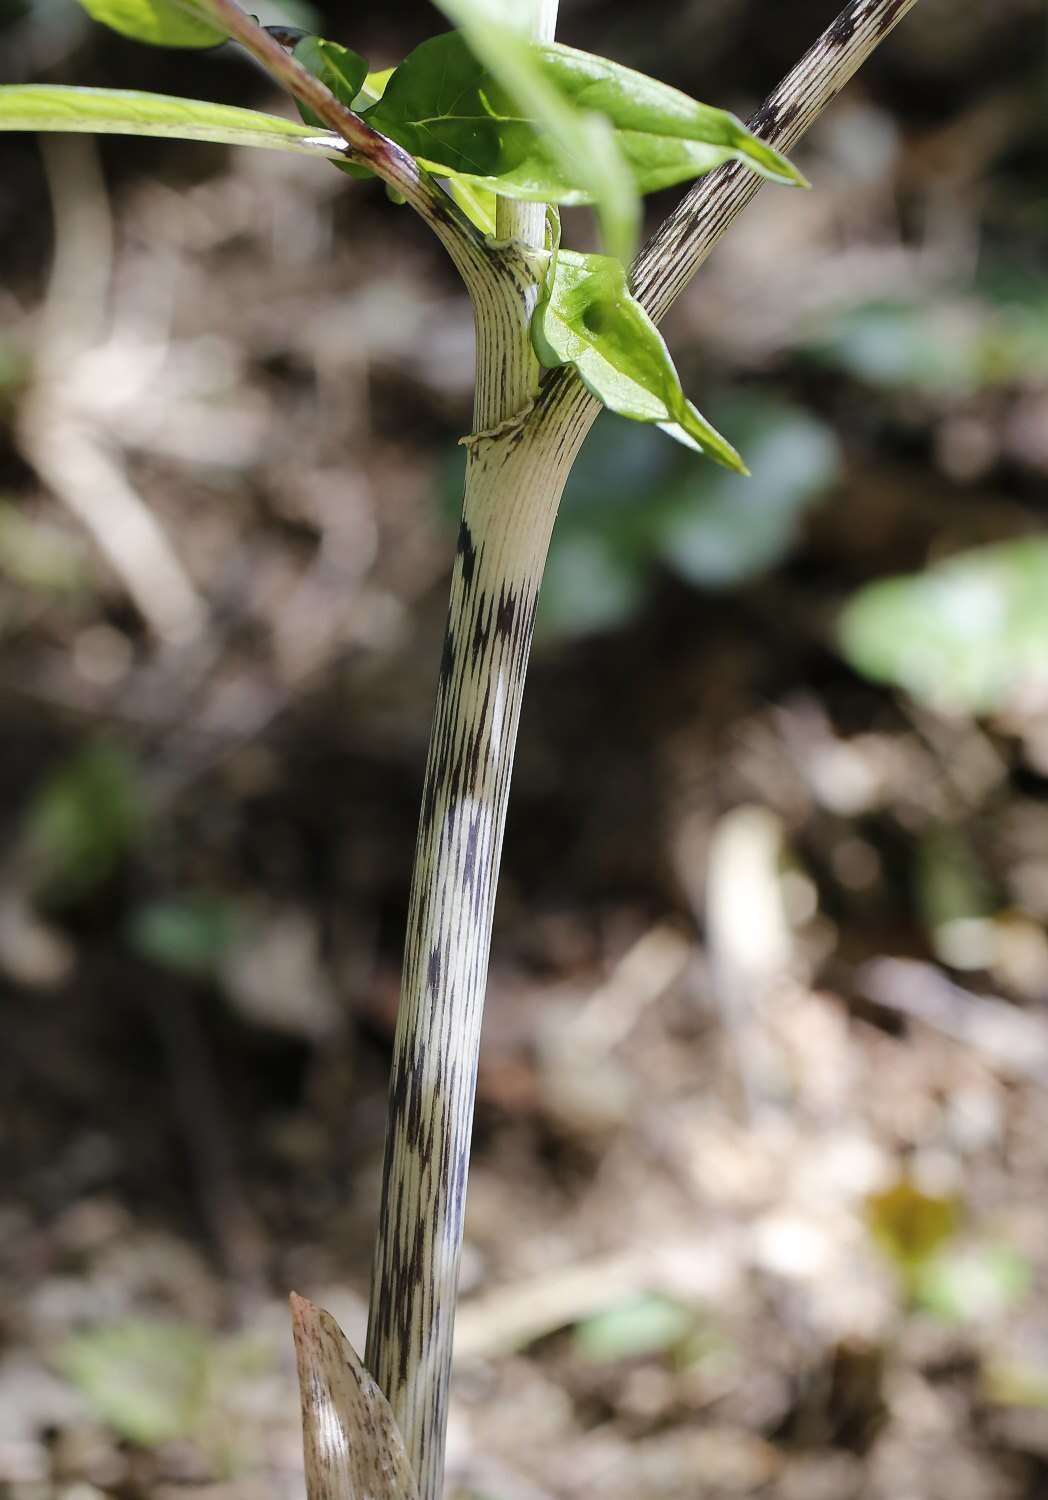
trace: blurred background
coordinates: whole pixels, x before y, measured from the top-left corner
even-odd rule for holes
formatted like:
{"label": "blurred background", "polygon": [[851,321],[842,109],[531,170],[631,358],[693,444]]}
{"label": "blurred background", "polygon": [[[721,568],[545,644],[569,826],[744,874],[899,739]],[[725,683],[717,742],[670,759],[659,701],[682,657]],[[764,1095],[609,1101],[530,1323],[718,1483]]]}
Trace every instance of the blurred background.
{"label": "blurred background", "polygon": [[[1048,1492],[1048,229],[1045,12],[1039,0],[922,0],[796,153],[813,193],[765,189],[674,310],[666,330],[690,395],[745,453],[754,478],[739,482],[645,429],[604,416],[582,452],[554,542],[522,728],[496,928],[468,1209],[448,1483],[454,1500],[721,1500],[1031,1500]],[[15,1500],[299,1497],[299,1420],[284,1299],[291,1287],[324,1302],[361,1348],[407,888],[471,401],[472,319],[438,245],[378,188],[297,158],[172,142],[0,136],[0,985],[0,1489]],[[560,36],[747,114],[832,18],[837,0],[563,0]],[[141,88],[286,109],[242,55],[156,52],[105,33],[67,0],[0,0],[0,78]],[[424,4],[276,11],[390,65],[443,23]],[[586,214],[566,215],[568,243],[593,242]]]}

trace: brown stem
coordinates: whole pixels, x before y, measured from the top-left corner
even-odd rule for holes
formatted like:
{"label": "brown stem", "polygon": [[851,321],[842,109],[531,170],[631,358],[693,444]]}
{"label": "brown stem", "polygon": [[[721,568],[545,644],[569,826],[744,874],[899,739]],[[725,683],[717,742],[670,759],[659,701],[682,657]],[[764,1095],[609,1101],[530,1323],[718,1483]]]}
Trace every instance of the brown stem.
{"label": "brown stem", "polygon": [[360,116],[340,102],[320,80],[308,72],[275,36],[271,35],[232,0],[206,0],[210,16],[251,54],[269,74],[347,143],[356,160],[368,166],[414,208],[443,242],[472,293],[476,285],[491,280],[493,257],[484,246],[482,238],[454,203],[397,143],[373,129]]}

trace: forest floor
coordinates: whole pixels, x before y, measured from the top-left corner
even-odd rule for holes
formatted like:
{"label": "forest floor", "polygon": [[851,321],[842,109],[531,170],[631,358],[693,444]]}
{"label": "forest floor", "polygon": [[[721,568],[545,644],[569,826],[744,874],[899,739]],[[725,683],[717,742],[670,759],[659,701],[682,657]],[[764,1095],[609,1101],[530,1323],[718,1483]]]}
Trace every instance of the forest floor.
{"label": "forest floor", "polygon": [[[1048,1487],[1048,655],[1000,693],[973,596],[966,657],[950,637],[943,691],[896,692],[897,646],[874,683],[843,656],[834,622],[864,585],[991,542],[1039,540],[1048,472],[1048,289],[1043,268],[1043,145],[1027,133],[1038,6],[1010,0],[998,16],[936,30],[917,30],[835,112],[799,157],[816,194],[764,193],[666,328],[700,401],[752,425],[756,500],[742,516],[620,422],[598,425],[567,503],[525,707],[496,928],[469,1193],[448,1461],[452,1500],[1040,1500]],[[5,856],[0,867],[0,1490],[12,1500],[257,1500],[302,1494],[299,1418],[285,1297],[293,1289],[326,1305],[361,1349],[407,886],[453,540],[458,436],[469,427],[472,345],[468,307],[435,246],[376,190],[260,153],[72,140],[0,147],[0,683]],[[54,38],[21,22],[44,74],[128,85],[129,49]],[[738,57],[756,6],[724,0],[725,60]],[[160,54],[141,86],[188,90]],[[604,6],[604,47],[626,49],[616,7]],[[1043,642],[1047,592],[1030,603],[1030,639]],[[739,79],[780,65],[770,42]]]}

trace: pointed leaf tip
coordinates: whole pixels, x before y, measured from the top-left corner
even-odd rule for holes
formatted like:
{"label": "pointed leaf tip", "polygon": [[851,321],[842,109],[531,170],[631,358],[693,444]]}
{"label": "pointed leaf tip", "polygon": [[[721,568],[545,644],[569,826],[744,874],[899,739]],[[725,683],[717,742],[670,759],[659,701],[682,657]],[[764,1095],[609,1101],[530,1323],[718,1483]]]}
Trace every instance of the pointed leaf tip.
{"label": "pointed leaf tip", "polygon": [[418,1500],[418,1490],[408,1455],[389,1404],[331,1315],[308,1300],[292,1292],[290,1305],[301,1396],[307,1500]]}
{"label": "pointed leaf tip", "polygon": [[549,368],[570,363],[590,391],[611,410],[630,419],[655,424],[669,436],[741,475],[748,472],[739,454],[684,395],[676,368],[657,326],[630,291],[625,268],[612,258],[560,249],[541,300],[531,320],[532,343],[539,362]]}

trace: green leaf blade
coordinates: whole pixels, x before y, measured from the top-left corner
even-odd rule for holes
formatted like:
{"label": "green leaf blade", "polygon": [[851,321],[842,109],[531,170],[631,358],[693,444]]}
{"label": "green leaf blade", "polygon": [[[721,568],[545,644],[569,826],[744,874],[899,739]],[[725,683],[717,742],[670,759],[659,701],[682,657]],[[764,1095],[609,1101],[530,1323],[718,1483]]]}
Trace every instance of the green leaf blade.
{"label": "green leaf blade", "polygon": [[558,253],[546,299],[540,303],[532,319],[532,340],[538,360],[548,368],[570,363],[588,388],[610,410],[634,420],[653,423],[675,438],[736,472],[747,473],[741,457],[684,396],[672,358],[655,324],[629,291],[623,266],[612,258],[562,250]]}
{"label": "green leaf blade", "polygon": [[[295,47],[293,55],[309,72],[326,86],[339,102],[348,108],[355,109],[357,100],[368,79],[368,65],[364,58],[345,46],[313,35],[305,36]],[[358,179],[369,178],[374,175],[370,168],[358,162],[339,161],[334,164],[346,174]],[[317,115],[300,101],[295,100],[302,121],[322,132],[326,128]]]}
{"label": "green leaf blade", "polygon": [[[428,170],[510,198],[568,204],[597,203],[609,246],[618,246],[621,259],[636,233],[638,196],[696,178],[733,159],[777,183],[804,184],[806,180],[783,156],[751,134],[733,114],[696,102],[677,90],[606,59],[554,44],[530,44],[502,25],[486,28],[471,24],[421,43],[395,71],[380,103],[368,110],[369,122],[413,154]],[[477,10],[477,0],[449,0],[448,14]]]}
{"label": "green leaf blade", "polygon": [[[352,50],[340,44],[311,35],[304,38],[295,46],[293,55],[311,74],[319,79],[345,107],[351,108],[368,75],[368,65],[364,58]],[[314,117],[306,123],[318,123]]]}
{"label": "green leaf blade", "polygon": [[130,38],[153,45],[178,48],[201,49],[219,45],[228,39],[228,33],[214,23],[207,5],[193,0],[79,0],[83,8],[93,19]]}
{"label": "green leaf blade", "polygon": [[679,151],[682,171],[688,156],[686,148],[707,148],[707,152],[695,150],[692,158],[701,170],[685,175],[699,175],[726,160],[739,158],[762,175],[788,185],[808,186],[806,179],[786,158],[751,133],[736,116],[727,111],[695,101],[681,91],[611,60],[558,44],[548,43],[537,47],[544,73],[576,108],[598,112],[611,120],[641,192],[653,191],[655,186],[644,186],[650,153],[653,167],[666,173],[669,155]]}
{"label": "green leaf blade", "polygon": [[0,130],[41,131],[71,133],[103,133],[194,140],[299,152],[339,160],[345,153],[344,143],[331,132],[319,132],[294,121],[243,108],[144,92],[59,85],[0,85]]}
{"label": "green leaf blade", "polygon": [[486,235],[493,237],[496,233],[496,213],[497,195],[492,191],[474,186],[469,180],[454,178],[449,180],[448,186],[451,196],[474,225]]}
{"label": "green leaf blade", "polygon": [[[581,185],[585,200],[594,203],[608,249],[624,261],[630,259],[639,232],[640,204],[628,168],[619,151],[611,125],[600,115],[577,111],[544,72],[537,50],[505,18],[508,12],[486,0],[436,0],[440,9],[460,28],[462,41],[529,121],[529,140],[536,140],[535,121],[544,135],[542,155],[557,165],[564,180]],[[504,136],[511,155],[519,148],[519,135],[507,126]],[[546,201],[566,201],[554,195],[531,192],[511,195]],[[490,168],[480,167],[480,173],[490,173]],[[492,189],[491,182],[477,184]]]}

